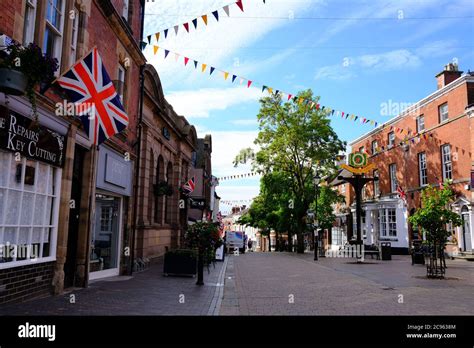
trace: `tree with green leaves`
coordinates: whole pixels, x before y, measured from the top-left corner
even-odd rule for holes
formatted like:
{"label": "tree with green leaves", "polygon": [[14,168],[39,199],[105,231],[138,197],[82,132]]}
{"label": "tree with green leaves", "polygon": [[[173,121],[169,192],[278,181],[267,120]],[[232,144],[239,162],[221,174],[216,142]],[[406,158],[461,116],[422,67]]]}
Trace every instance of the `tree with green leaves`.
{"label": "tree with green leaves", "polygon": [[413,225],[419,227],[424,234],[424,238],[430,250],[430,263],[427,269],[428,277],[442,277],[444,274],[444,250],[450,233],[446,228],[447,223],[453,226],[461,226],[461,219],[459,215],[449,209],[449,205],[454,199],[454,193],[446,184],[442,189],[438,189],[431,186],[423,190],[421,194],[422,207],[416,211],[413,215],[409,217],[409,222]]}
{"label": "tree with green leaves", "polygon": [[334,213],[333,205],[337,203],[341,203],[345,201],[344,197],[330,187],[326,185],[319,187],[317,202],[313,202],[311,205],[311,209],[316,210],[316,218],[318,222],[318,226],[323,230],[329,230],[331,229],[336,218],[336,216]]}
{"label": "tree with green leaves", "polygon": [[[250,158],[254,169],[263,174],[278,172],[289,180],[285,189],[291,196],[286,203],[292,214],[292,220],[298,242],[298,253],[304,253],[304,234],[306,230],[306,215],[315,194],[313,179],[317,165],[319,175],[324,176],[335,170],[335,159],[339,153],[345,150],[345,142],[341,141],[330,125],[329,114],[330,110],[322,110],[317,103],[320,98],[314,97],[311,89],[300,92],[292,101],[283,102],[281,94],[273,94],[260,100],[260,110],[257,116],[259,124],[259,132],[255,142],[260,148],[254,157],[247,155],[247,161],[241,157],[234,159],[234,164],[246,163]],[[312,101],[319,106],[314,107],[314,103],[306,101]]]}

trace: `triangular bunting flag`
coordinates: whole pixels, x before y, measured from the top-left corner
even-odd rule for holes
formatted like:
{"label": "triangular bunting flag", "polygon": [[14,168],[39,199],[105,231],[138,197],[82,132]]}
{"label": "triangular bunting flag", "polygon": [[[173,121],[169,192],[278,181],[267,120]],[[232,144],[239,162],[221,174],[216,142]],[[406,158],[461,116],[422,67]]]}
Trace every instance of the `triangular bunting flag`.
{"label": "triangular bunting flag", "polygon": [[238,83],[242,84],[244,80],[243,78],[240,78],[240,82]]}
{"label": "triangular bunting flag", "polygon": [[226,81],[229,75],[229,73],[228,72],[224,72],[224,78]]}
{"label": "triangular bunting flag", "polygon": [[159,32],[155,34],[156,41],[158,42],[160,37],[160,33]]}
{"label": "triangular bunting flag", "polygon": [[213,11],[212,13],[216,19],[218,21],[219,21],[219,17],[217,9],[216,11]]}
{"label": "triangular bunting flag", "polygon": [[287,98],[288,102],[291,98],[293,96],[290,94],[288,94],[288,100]]}
{"label": "triangular bunting flag", "polygon": [[198,63],[195,59],[193,62],[194,62],[195,70],[197,67]]}
{"label": "triangular bunting flag", "polygon": [[196,30],[197,28],[197,19],[193,19],[192,22],[195,28]]}
{"label": "triangular bunting flag", "polygon": [[175,55],[175,61],[178,61],[179,55],[178,53],[174,53]]}
{"label": "triangular bunting flag", "polygon": [[223,7],[223,9],[227,15],[228,16],[230,16],[229,10],[229,6],[227,5]]}
{"label": "triangular bunting flag", "polygon": [[151,35],[149,35],[147,36],[148,42],[149,45],[151,42]]}
{"label": "triangular bunting flag", "polygon": [[232,82],[233,84],[237,76],[235,75],[233,75],[232,78]]}
{"label": "triangular bunting flag", "polygon": [[178,34],[179,26],[180,25],[175,25],[174,27],[175,35],[177,35]]}
{"label": "triangular bunting flag", "polygon": [[143,41],[142,42],[141,40],[140,45],[141,50],[144,50],[146,47],[147,43]]}
{"label": "triangular bunting flag", "polygon": [[210,74],[211,76],[214,71],[216,69],[213,67],[211,67],[210,70]]}
{"label": "triangular bunting flag", "polygon": [[268,87],[268,91],[271,95],[273,92],[273,88]]}
{"label": "triangular bunting flag", "polygon": [[262,94],[265,90],[266,88],[267,90],[267,86],[263,85],[262,88]]}
{"label": "triangular bunting flag", "polygon": [[155,56],[156,55],[159,48],[159,46],[155,46],[157,45],[153,46],[154,52]]}
{"label": "triangular bunting flag", "polygon": [[201,17],[207,27],[207,15],[205,15],[201,16]]}
{"label": "triangular bunting flag", "polygon": [[165,38],[167,38],[168,30],[169,29],[165,29],[164,32]]}
{"label": "triangular bunting flag", "polygon": [[184,57],[184,62],[185,66],[186,66],[189,60],[189,58],[188,57]]}
{"label": "triangular bunting flag", "polygon": [[166,59],[168,55],[170,52],[170,51],[165,49],[165,59]]}
{"label": "triangular bunting flag", "polygon": [[247,85],[248,88],[251,86],[252,82],[251,80],[248,80]]}
{"label": "triangular bunting flag", "polygon": [[207,65],[206,64],[202,64],[202,71],[203,73],[206,69]]}
{"label": "triangular bunting flag", "polygon": [[236,3],[236,5],[240,8],[242,12],[244,12],[242,0],[238,0]]}
{"label": "triangular bunting flag", "polygon": [[188,33],[189,33],[189,24],[188,23],[184,23],[183,25]]}

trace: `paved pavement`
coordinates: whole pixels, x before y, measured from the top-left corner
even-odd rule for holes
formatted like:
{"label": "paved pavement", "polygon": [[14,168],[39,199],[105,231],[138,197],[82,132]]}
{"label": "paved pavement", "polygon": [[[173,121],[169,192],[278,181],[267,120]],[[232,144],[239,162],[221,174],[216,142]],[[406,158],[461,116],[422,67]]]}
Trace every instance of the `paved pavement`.
{"label": "paved pavement", "polygon": [[[0,315],[213,315],[217,312],[223,290],[223,280],[226,262],[216,262],[215,267],[210,266],[210,274],[204,269],[204,286],[196,286],[196,278],[186,277],[164,277],[162,272],[163,268],[162,263],[153,264],[148,270],[135,274],[131,277],[122,276],[94,282],[86,289],[78,289],[63,295],[39,299],[10,305],[0,306]],[[75,297],[75,303],[70,303],[72,293]]]}
{"label": "paved pavement", "polygon": [[365,264],[355,264],[354,259],[332,258],[322,258],[318,261],[313,261],[313,254],[274,253],[247,253],[242,255],[229,257],[225,280],[224,297],[219,311],[219,315],[474,315],[474,263],[461,260],[447,260],[446,280],[425,279],[426,270],[425,266],[419,265],[412,266],[410,256],[393,256],[393,261],[366,260]]}

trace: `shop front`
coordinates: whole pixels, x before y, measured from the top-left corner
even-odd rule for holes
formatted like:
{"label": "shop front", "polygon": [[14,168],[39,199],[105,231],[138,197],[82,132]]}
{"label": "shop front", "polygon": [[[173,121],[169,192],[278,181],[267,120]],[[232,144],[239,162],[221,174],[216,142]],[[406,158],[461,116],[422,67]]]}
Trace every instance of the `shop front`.
{"label": "shop front", "polygon": [[[0,303],[26,298],[36,293],[46,293],[50,290],[54,264],[56,260],[62,172],[65,159],[65,136],[6,107],[0,105],[0,299]],[[31,275],[36,275],[33,280]]]}
{"label": "shop front", "polygon": [[126,208],[130,201],[129,198],[132,192],[132,161],[128,161],[125,156],[105,146],[100,146],[98,153],[98,160],[95,202],[95,216],[90,237],[90,256],[89,263],[90,269],[89,278],[90,280],[119,275],[121,267],[122,256],[129,254],[123,249],[124,239],[128,237],[125,232],[129,223],[129,219]]}

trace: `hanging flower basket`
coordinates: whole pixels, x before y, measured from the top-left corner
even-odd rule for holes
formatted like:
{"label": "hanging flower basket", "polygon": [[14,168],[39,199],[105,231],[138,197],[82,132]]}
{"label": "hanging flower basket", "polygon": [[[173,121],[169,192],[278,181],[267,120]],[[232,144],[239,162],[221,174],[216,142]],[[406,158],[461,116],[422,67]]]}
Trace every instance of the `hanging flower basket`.
{"label": "hanging flower basket", "polygon": [[157,196],[164,196],[162,195],[170,196],[173,194],[173,190],[172,186],[165,181],[162,181],[157,184],[154,185],[154,194]]}
{"label": "hanging flower basket", "polygon": [[39,85],[44,90],[55,78],[55,73],[59,66],[57,59],[50,57],[42,52],[41,48],[34,43],[30,43],[27,47],[23,47],[20,43],[14,41],[0,52],[0,91],[7,94],[19,95],[26,94],[31,104],[33,117],[37,119],[36,94],[35,90]]}
{"label": "hanging flower basket", "polygon": [[0,92],[10,95],[14,95],[19,96],[24,94],[26,90],[28,81],[27,78],[21,71],[4,68],[0,68]]}

